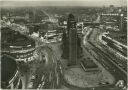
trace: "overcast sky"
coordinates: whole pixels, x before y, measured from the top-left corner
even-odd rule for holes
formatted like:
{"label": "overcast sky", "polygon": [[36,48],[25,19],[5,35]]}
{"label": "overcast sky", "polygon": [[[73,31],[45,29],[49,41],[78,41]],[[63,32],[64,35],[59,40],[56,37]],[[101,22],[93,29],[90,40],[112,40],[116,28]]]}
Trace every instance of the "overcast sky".
{"label": "overcast sky", "polygon": [[12,0],[14,1],[10,0],[0,0],[1,2],[1,6],[105,6],[103,5],[107,6],[112,5],[119,6],[123,6],[125,5],[126,7],[127,3],[127,0]]}

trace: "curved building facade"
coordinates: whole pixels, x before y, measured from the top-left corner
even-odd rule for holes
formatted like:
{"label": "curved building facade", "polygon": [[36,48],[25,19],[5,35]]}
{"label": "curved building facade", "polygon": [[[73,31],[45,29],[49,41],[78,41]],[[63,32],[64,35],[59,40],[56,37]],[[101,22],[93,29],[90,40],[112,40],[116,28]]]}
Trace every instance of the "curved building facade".
{"label": "curved building facade", "polygon": [[8,55],[2,55],[1,60],[1,88],[4,89],[21,89],[22,87],[22,82],[19,76],[19,73],[18,68],[16,62],[14,58]]}
{"label": "curved building facade", "polygon": [[18,32],[18,31],[11,30],[10,28],[6,27],[5,27],[1,29],[1,38],[2,36],[1,40],[2,44],[1,42],[1,48],[2,54],[6,54],[11,56],[15,58],[17,62],[18,61],[25,61],[25,62],[33,60],[33,56],[34,56],[33,54],[35,50],[35,41],[31,38]]}

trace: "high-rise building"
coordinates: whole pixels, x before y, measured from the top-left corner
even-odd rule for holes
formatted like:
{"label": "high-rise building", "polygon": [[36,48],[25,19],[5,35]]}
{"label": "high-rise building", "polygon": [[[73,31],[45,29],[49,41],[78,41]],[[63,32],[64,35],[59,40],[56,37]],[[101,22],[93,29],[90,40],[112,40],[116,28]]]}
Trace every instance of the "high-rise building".
{"label": "high-rise building", "polygon": [[68,34],[69,46],[69,65],[75,65],[77,62],[77,34],[76,23],[74,15],[70,14],[69,15],[67,25]]}

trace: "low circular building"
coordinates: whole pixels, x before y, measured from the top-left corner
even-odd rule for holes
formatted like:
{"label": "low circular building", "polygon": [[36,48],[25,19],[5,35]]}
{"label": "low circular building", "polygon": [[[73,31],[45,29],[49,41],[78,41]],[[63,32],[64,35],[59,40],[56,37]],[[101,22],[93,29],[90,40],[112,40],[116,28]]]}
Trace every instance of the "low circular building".
{"label": "low circular building", "polygon": [[6,54],[11,56],[15,58],[17,62],[18,61],[25,61],[25,62],[33,60],[33,56],[34,56],[33,54],[35,50],[35,41],[31,38],[25,35],[24,35],[17,31],[13,30],[8,27],[3,27],[5,28],[1,28],[1,38],[2,36],[1,41],[1,48],[2,54]]}

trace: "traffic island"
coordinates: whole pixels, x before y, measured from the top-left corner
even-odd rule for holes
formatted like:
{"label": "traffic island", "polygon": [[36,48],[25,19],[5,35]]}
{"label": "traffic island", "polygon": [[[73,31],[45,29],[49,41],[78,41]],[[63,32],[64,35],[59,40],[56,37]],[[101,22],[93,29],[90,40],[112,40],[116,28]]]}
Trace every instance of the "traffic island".
{"label": "traffic island", "polygon": [[[92,68],[89,67],[93,65],[91,64],[86,65],[88,66],[86,68],[84,64],[83,67],[80,62],[79,64],[72,66],[68,66],[68,63],[66,61],[68,60],[63,60],[62,64],[67,66],[64,66],[64,73],[63,77],[64,81],[64,85],[70,88],[72,87],[73,88],[85,89],[88,88],[87,90],[90,90],[88,89],[92,88],[107,87],[112,86],[114,82],[114,78],[111,76],[109,74],[109,77],[107,73],[106,75],[107,72],[102,71],[102,69],[98,67],[98,65]],[[87,60],[83,60],[86,61],[87,63]],[[86,70],[84,69],[85,67],[86,69]],[[90,61],[88,62],[90,63]],[[90,68],[87,68],[88,67]]]}
{"label": "traffic island", "polygon": [[108,78],[110,77],[105,77],[107,76],[103,75],[102,71],[90,72],[85,72],[79,65],[78,67],[74,67],[73,69],[73,67],[65,71],[64,78],[68,84],[69,83],[71,85],[84,88],[91,87],[97,87],[102,85],[103,83],[103,85],[107,84],[108,85],[114,83],[112,81],[108,81]]}

